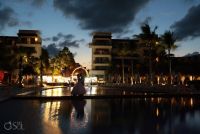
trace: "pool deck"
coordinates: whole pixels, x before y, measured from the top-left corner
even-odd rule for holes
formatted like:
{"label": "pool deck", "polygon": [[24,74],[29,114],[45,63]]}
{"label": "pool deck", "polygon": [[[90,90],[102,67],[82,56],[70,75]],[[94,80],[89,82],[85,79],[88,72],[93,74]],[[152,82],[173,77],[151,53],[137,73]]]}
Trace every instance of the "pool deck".
{"label": "pool deck", "polygon": [[177,97],[196,98],[200,98],[200,90],[194,90],[182,85],[175,86],[171,85],[153,85],[155,86],[136,84],[138,85],[124,85],[120,84],[122,85],[100,85],[97,87],[104,91],[104,93],[102,94],[87,94],[83,96],[73,96],[69,95],[55,96],[35,95],[37,94],[34,94],[40,91],[50,89],[55,87],[30,87],[22,88],[10,86],[0,86],[0,102],[5,101],[11,99],[36,99],[49,100],[70,99],[103,99],[124,98],[140,98],[159,97],[168,98]]}

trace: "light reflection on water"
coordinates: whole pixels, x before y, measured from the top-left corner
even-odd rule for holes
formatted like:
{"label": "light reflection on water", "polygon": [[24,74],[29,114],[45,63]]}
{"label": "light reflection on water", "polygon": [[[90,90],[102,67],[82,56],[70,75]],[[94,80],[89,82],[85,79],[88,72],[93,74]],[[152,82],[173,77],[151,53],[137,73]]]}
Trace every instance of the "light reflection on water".
{"label": "light reflection on water", "polygon": [[[63,125],[69,125],[68,127],[71,128],[66,131],[69,133],[76,133],[80,131],[82,131],[87,128],[88,118],[88,106],[86,108],[86,100],[80,99],[82,100],[69,100],[68,102],[56,101],[48,101],[44,103],[41,103],[40,107],[41,113],[41,115],[45,132],[45,133],[48,132],[53,133],[50,131],[53,127],[53,132],[57,134],[61,134],[62,132],[62,128],[64,128],[62,123],[63,120],[66,124]],[[65,110],[67,110],[62,107],[69,108],[68,110],[71,112],[64,113]],[[68,122],[64,121],[67,119],[65,117],[66,115],[68,119],[67,120]],[[62,105],[66,105],[68,107],[66,107]],[[60,122],[61,124],[62,126],[60,126]],[[90,103],[87,104],[89,105]]]}
{"label": "light reflection on water", "polygon": [[[110,133],[114,129],[117,131],[113,133],[125,133],[134,132],[137,130],[138,133],[148,133],[146,132],[155,133],[171,133],[172,131],[176,133],[183,133],[184,129],[189,132],[200,132],[200,108],[196,106],[199,105],[199,100],[196,100],[196,105],[194,99],[192,98],[187,99],[183,98],[177,99],[176,98],[170,99],[165,99],[158,97],[160,98],[147,98],[146,101],[143,99],[131,99],[97,100],[70,100],[62,102],[58,101],[48,102],[42,104],[44,119],[43,120],[54,125],[54,129],[57,129],[57,132],[61,131],[67,131],[60,128],[60,120],[61,113],[57,112],[62,109],[60,104],[65,103],[71,106],[70,112],[66,115],[68,118],[66,123],[66,119],[63,123],[68,124],[69,130],[68,128],[67,133],[86,133],[90,132],[95,133],[107,131]],[[93,127],[98,130],[89,129]],[[143,130],[144,126],[148,129]]]}
{"label": "light reflection on water", "polygon": [[49,89],[41,91],[40,94],[40,95],[45,96],[58,96],[69,95],[67,96],[71,95],[70,89],[66,88],[52,88],[54,89]]}
{"label": "light reflection on water", "polygon": [[43,123],[41,124],[45,124],[43,129],[47,132],[51,132],[52,134],[52,131],[48,131],[50,130],[48,129],[53,127],[54,128],[53,131],[55,133],[60,134],[61,132],[59,128],[59,118],[58,120],[59,115],[60,103],[62,102],[58,101],[48,101],[50,102],[42,103],[41,106],[41,111],[42,115],[41,115]]}
{"label": "light reflection on water", "polygon": [[85,100],[81,99],[77,100],[56,100],[52,101],[36,100],[13,100],[2,103],[1,102],[0,106],[4,108],[0,110],[0,117],[1,121],[22,121],[25,129],[25,133],[44,134],[50,134],[54,133],[58,134],[71,133],[69,134],[78,133],[86,134],[91,133],[99,134],[106,133],[115,133],[119,134],[136,133],[140,134],[153,133],[162,133],[166,134],[173,133],[179,134],[186,133],[190,133],[194,134],[196,133],[200,133],[200,100],[192,98],[176,98],[168,99],[158,97],[160,98],[151,98],[109,99],[91,99]]}
{"label": "light reflection on water", "polygon": [[[67,87],[65,88],[56,88],[44,90],[39,93],[39,95],[44,96],[70,96],[71,94],[71,90],[72,92],[73,87]],[[98,94],[97,91],[97,86],[91,86],[93,87],[89,86],[84,87],[86,88],[86,95],[93,95]]]}

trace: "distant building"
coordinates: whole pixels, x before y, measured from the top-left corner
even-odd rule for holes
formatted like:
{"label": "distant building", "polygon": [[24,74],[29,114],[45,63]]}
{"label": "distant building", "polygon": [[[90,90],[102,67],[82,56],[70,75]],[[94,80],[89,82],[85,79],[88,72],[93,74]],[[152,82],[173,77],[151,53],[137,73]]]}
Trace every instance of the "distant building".
{"label": "distant building", "polygon": [[[40,32],[37,30],[19,30],[17,36],[0,36],[0,49],[5,53],[3,56],[8,58],[9,59],[8,57],[13,58],[13,56],[19,57],[18,58],[19,62],[14,64],[12,65],[14,65],[12,69],[12,79],[17,79],[17,77],[19,73],[19,65],[21,53],[23,50],[23,53],[30,53],[30,56],[37,58],[40,58],[42,50],[41,46],[42,42],[40,35]],[[6,71],[6,64],[2,64],[4,69],[3,71]],[[3,62],[2,59],[1,62]],[[21,49],[18,49],[19,48]]]}
{"label": "distant building", "polygon": [[39,58],[41,55],[41,44],[42,42],[39,31],[37,30],[19,30],[18,35],[18,40],[16,44],[16,46],[20,47],[33,48],[35,49],[35,53],[32,54],[32,56]]}
{"label": "distant building", "polygon": [[[144,47],[141,45],[139,45],[139,41],[134,39],[112,39],[112,37],[111,33],[107,32],[95,32],[94,34],[93,32],[93,37],[92,41],[89,45],[92,50],[92,67],[90,71],[90,75],[93,76],[97,76],[99,80],[104,80],[109,79],[108,73],[109,71],[116,72],[116,73],[112,75],[121,75],[122,73],[122,60],[123,58],[125,74],[130,73],[134,71],[130,68],[133,62],[136,63],[135,61],[138,60],[144,60],[141,58],[144,53]],[[126,54],[125,50],[123,55],[123,50],[124,48],[129,49],[127,50],[132,52]]]}
{"label": "distant building", "polygon": [[39,31],[37,30],[19,30],[18,32],[18,36],[0,36],[0,45],[1,47],[5,47],[10,48],[10,49],[12,52],[13,48],[12,50],[11,48],[18,47],[33,48],[35,49],[35,53],[34,53],[30,56],[33,56],[39,58],[41,54],[41,44],[42,42]]}
{"label": "distant building", "polygon": [[13,54],[14,52],[14,48],[16,47],[16,43],[18,39],[18,37],[14,36],[0,36],[0,48],[3,49],[1,48],[5,48],[9,50],[10,50],[10,54]]}
{"label": "distant building", "polygon": [[112,59],[112,44],[111,33],[103,32],[96,32],[98,33],[93,33],[93,38],[91,43],[90,44],[90,48],[92,48],[92,68],[89,75],[96,76],[100,79],[104,79],[105,77],[106,69],[107,71],[110,66],[110,63]]}

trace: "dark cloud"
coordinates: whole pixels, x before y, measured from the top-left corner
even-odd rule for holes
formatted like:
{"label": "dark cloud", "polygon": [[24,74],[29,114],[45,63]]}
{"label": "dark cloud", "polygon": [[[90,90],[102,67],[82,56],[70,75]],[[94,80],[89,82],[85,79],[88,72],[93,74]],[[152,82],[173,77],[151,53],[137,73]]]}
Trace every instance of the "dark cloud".
{"label": "dark cloud", "polygon": [[44,6],[44,4],[46,0],[32,0],[31,4],[36,7],[41,7],[43,4]]}
{"label": "dark cloud", "polygon": [[56,36],[44,38],[43,41],[49,41],[58,42],[59,40],[58,47],[74,47],[78,48],[79,47],[79,43],[86,41],[83,39],[78,40],[74,40],[75,36],[71,34],[66,34],[66,35],[60,32],[56,35]]}
{"label": "dark cloud", "polygon": [[22,2],[26,2],[34,7],[42,7],[45,3],[47,0],[16,0],[14,1],[18,3]]}
{"label": "dark cloud", "polygon": [[171,27],[174,31],[175,34],[179,40],[185,39],[188,38],[192,38],[199,37],[200,35],[200,19],[199,15],[200,11],[200,4],[196,6],[193,6],[189,9],[187,14],[180,20],[174,23]]}
{"label": "dark cloud", "polygon": [[19,25],[19,21],[18,20],[15,16],[16,16],[16,14],[12,8],[8,7],[4,7],[0,6],[0,31],[1,31],[6,27],[13,27]]}
{"label": "dark cloud", "polygon": [[49,37],[41,39],[44,41],[51,41],[51,38]]}
{"label": "dark cloud", "polygon": [[73,39],[75,36],[71,34],[68,34],[66,35],[60,32],[58,34],[52,37],[48,37],[43,39],[43,41],[51,41],[56,42],[60,40],[60,39],[64,40],[62,39],[66,40],[70,40],[69,41]]}
{"label": "dark cloud", "polygon": [[104,31],[108,31],[115,32],[115,33],[124,31],[128,26],[134,19],[139,10],[143,8],[150,0],[54,0],[54,4],[55,8],[61,10],[66,17],[71,16],[79,20],[80,22],[80,27],[83,29],[91,30],[95,31],[99,30]]}
{"label": "dark cloud", "polygon": [[43,39],[43,41],[51,41],[54,43],[51,43],[48,45],[44,47],[49,52],[50,56],[54,56],[55,55],[62,49],[64,48],[62,47],[69,47],[67,48],[72,47],[79,48],[79,44],[85,41],[84,39],[77,40],[73,39],[76,37],[74,35],[70,34],[66,34],[66,35],[60,32],[58,34],[52,37],[48,37]]}
{"label": "dark cloud", "polygon": [[62,36],[67,40],[73,39],[75,36],[71,34],[66,35]]}
{"label": "dark cloud", "polygon": [[0,1],[0,31],[4,30],[7,27],[23,26],[31,26],[31,22],[29,21],[22,21],[18,19],[18,14],[10,7],[3,5]]}
{"label": "dark cloud", "polygon": [[57,47],[55,43],[51,43],[53,44],[50,44],[47,46],[42,47],[47,50],[49,54],[50,57],[55,56],[57,54],[59,54],[57,53],[61,50],[58,48]]}
{"label": "dark cloud", "polygon": [[52,39],[52,41],[57,42],[59,39],[59,37],[55,36],[53,36]]}
{"label": "dark cloud", "polygon": [[68,40],[64,40],[64,41],[59,43],[59,46],[62,47],[74,47],[78,48],[79,46],[79,41],[76,40],[72,41]]}

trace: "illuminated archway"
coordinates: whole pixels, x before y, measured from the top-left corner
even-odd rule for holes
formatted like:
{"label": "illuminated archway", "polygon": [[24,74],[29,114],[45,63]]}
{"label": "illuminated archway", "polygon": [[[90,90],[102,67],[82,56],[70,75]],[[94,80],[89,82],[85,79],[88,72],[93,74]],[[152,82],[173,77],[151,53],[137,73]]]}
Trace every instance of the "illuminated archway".
{"label": "illuminated archway", "polygon": [[87,70],[83,67],[78,67],[74,69],[71,75],[71,77],[74,76],[75,71],[79,69],[83,69],[85,72],[88,78],[89,76],[89,74]]}

